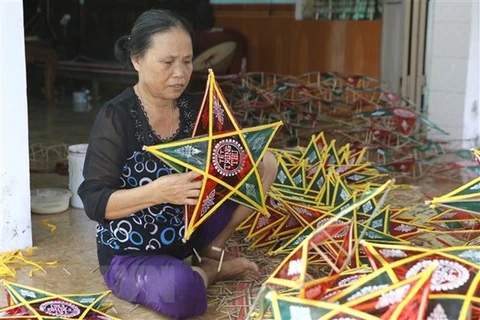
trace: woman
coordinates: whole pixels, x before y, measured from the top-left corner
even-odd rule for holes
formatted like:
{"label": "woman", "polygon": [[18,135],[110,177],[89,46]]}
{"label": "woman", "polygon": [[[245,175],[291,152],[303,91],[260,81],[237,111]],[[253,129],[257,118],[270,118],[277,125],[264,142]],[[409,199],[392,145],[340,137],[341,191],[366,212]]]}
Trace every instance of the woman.
{"label": "woman", "polygon": [[[258,266],[245,258],[227,258],[218,272],[220,255],[228,238],[239,224],[251,213],[251,209],[227,202],[195,232],[188,243],[181,242],[185,231],[183,219],[184,204],[196,204],[201,186],[197,172],[175,173],[159,159],[143,151],[141,147],[190,137],[199,110],[199,101],[184,93],[192,72],[192,32],[185,20],[167,11],[154,10],[143,13],[137,20],[130,34],[119,39],[115,46],[115,54],[121,61],[131,64],[138,73],[138,82],[133,88],[129,88],[103,106],[92,129],[83,172],[85,179],[78,191],[88,216],[97,222],[97,244],[100,269],[107,285],[118,298],[145,305],[171,317],[178,318],[202,315],[207,309],[206,287],[216,281],[247,276],[254,277],[258,275]],[[264,190],[268,189],[275,179],[277,166],[274,156],[268,153],[260,166]],[[192,267],[182,261],[193,253],[194,248],[200,253],[201,261]]]}

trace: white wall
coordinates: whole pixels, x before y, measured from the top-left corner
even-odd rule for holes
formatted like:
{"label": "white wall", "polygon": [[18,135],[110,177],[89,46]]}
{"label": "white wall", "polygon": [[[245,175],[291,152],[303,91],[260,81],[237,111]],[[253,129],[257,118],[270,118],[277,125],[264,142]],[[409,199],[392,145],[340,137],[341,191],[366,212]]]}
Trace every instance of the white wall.
{"label": "white wall", "polygon": [[447,140],[452,141],[451,147],[458,148],[470,145],[465,139],[474,139],[479,133],[479,126],[478,111],[472,108],[474,99],[478,101],[479,92],[478,87],[478,39],[479,35],[478,28],[478,0],[432,0],[429,13],[426,66],[427,89],[426,96],[427,108],[430,119],[450,134],[450,136],[445,136],[433,131],[429,132],[429,138],[436,140]]}
{"label": "white wall", "polygon": [[23,9],[22,0],[0,0],[0,112],[0,253],[16,249],[21,249],[32,245],[30,205],[29,165],[28,146],[28,129],[25,56],[23,26]]}
{"label": "white wall", "polygon": [[470,41],[466,87],[465,100],[464,134],[463,137],[464,139],[463,148],[480,147],[479,139],[480,139],[480,87],[479,74],[480,66],[479,61],[480,59],[479,52],[480,24],[479,26],[480,6],[478,0],[472,4],[471,18]]}

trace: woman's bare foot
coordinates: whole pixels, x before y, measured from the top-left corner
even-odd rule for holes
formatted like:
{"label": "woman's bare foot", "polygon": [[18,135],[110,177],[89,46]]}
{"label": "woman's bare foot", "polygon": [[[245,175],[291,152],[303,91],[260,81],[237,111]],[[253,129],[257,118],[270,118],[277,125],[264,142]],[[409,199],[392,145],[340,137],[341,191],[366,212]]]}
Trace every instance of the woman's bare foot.
{"label": "woman's bare foot", "polygon": [[245,258],[241,257],[242,258],[236,258],[223,262],[219,272],[218,269],[219,265],[219,261],[207,258],[202,258],[202,262],[198,266],[198,268],[202,269],[206,275],[207,279],[207,286],[218,281],[238,279],[246,278],[256,280],[259,276],[259,269],[257,265],[253,262]]}
{"label": "woman's bare foot", "polygon": [[253,280],[258,279],[259,275],[259,268],[257,264],[243,257],[238,258],[234,258],[230,260],[223,262],[220,271],[218,275],[217,281],[224,280],[230,280],[244,278],[248,278]]}

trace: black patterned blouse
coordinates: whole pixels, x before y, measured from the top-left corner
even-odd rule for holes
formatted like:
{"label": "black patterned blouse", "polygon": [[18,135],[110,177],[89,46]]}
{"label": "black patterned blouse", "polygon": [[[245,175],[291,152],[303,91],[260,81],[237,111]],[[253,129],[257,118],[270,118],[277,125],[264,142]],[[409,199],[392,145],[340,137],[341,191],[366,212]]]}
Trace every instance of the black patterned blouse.
{"label": "black patterned blouse", "polygon": [[[184,235],[183,206],[165,204],[153,206],[139,211],[124,218],[116,220],[105,220],[105,210],[110,195],[117,190],[133,188],[144,185],[164,175],[171,174],[173,170],[156,157],[142,150],[142,147],[167,142],[158,136],[149,124],[147,115],[132,87],[128,88],[121,94],[104,105],[100,110],[91,132],[83,173],[85,179],[79,188],[78,192],[83,202],[86,213],[90,219],[97,221],[97,241],[98,257],[102,272],[106,271],[114,254],[129,254],[170,253],[183,246],[182,239]],[[176,101],[180,112],[180,127],[170,140],[177,140],[190,137],[197,117],[200,101],[189,95],[184,94]]]}

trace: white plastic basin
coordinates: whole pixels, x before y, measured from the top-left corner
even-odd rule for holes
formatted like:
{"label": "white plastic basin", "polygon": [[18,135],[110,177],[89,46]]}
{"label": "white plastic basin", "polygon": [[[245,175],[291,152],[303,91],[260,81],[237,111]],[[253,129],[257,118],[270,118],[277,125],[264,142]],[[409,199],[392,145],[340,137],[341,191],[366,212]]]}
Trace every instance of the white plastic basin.
{"label": "white plastic basin", "polygon": [[31,212],[39,214],[52,214],[61,212],[66,211],[69,207],[69,202],[72,195],[71,191],[67,189],[57,188],[42,188],[31,190]]}

